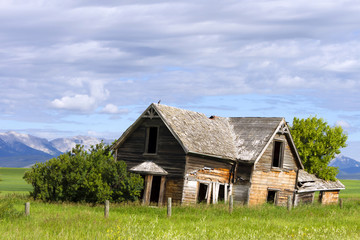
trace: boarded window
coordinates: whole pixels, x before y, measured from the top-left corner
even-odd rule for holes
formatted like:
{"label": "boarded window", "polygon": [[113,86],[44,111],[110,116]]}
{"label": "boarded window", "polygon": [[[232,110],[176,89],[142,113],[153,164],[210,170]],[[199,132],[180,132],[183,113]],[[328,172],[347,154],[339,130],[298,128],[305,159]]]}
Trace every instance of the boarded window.
{"label": "boarded window", "polygon": [[283,142],[279,141],[274,141],[273,159],[272,164],[273,167],[282,167],[283,148]]}
{"label": "boarded window", "polygon": [[145,152],[148,153],[157,153],[157,149],[158,135],[158,127],[149,127],[148,129],[147,127],[147,132],[146,147]]}
{"label": "boarded window", "polygon": [[276,200],[277,191],[272,190],[268,190],[267,202],[271,204],[275,204]]}
{"label": "boarded window", "polygon": [[206,202],[207,196],[208,185],[201,183],[199,183],[198,199],[199,204],[201,202]]}

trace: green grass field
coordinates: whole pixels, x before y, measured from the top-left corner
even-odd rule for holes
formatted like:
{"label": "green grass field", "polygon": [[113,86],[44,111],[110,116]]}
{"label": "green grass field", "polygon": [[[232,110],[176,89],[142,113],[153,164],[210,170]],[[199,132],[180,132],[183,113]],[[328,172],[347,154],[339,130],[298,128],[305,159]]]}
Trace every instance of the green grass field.
{"label": "green grass field", "polygon": [[[332,206],[310,205],[300,206],[289,212],[285,207],[279,207],[268,205],[252,208],[241,206],[235,206],[233,214],[229,215],[227,206],[223,204],[212,206],[200,205],[193,207],[177,206],[173,208],[171,219],[166,217],[166,208],[146,207],[129,205],[111,204],[109,219],[104,218],[103,205],[94,206],[83,204],[53,204],[31,201],[31,214],[27,217],[0,220],[0,239],[7,239],[329,239],[360,239],[360,201],[345,200],[343,210],[336,205]],[[18,210],[23,210],[26,199],[15,197],[15,205]]]}
{"label": "green grass field", "polygon": [[[341,191],[341,196],[344,200],[344,206],[341,210],[338,205],[326,206],[318,204],[299,206],[289,212],[285,207],[278,207],[270,205],[265,205],[257,207],[247,207],[239,205],[235,205],[233,214],[229,215],[227,205],[223,204],[213,205],[199,205],[190,207],[180,206],[173,207],[172,217],[167,219],[166,208],[146,207],[137,205],[111,204],[109,219],[104,219],[104,209],[102,205],[93,206],[89,204],[55,203],[46,203],[33,200],[24,195],[9,194],[11,190],[15,193],[23,192],[24,188],[28,191],[31,187],[22,181],[22,175],[25,169],[0,169],[1,178],[6,179],[0,186],[8,192],[0,196],[0,211],[2,203],[12,201],[17,210],[23,212],[25,202],[31,201],[31,214],[27,217],[23,216],[16,218],[0,218],[0,239],[137,239],[272,239],[360,239],[360,181],[352,180],[341,180],[346,186],[346,190]],[[11,175],[3,177],[4,172]],[[17,177],[11,174],[12,170]]]}
{"label": "green grass field", "polygon": [[28,170],[29,169],[23,168],[0,168],[0,179],[3,181],[0,181],[0,192],[3,194],[15,192],[20,193],[27,193],[32,190],[32,186],[26,183],[24,179],[22,178],[24,174],[24,172]]}
{"label": "green grass field", "polygon": [[359,198],[360,200],[360,180],[340,180],[345,186],[345,190],[341,190],[340,193],[340,197],[343,198]]}

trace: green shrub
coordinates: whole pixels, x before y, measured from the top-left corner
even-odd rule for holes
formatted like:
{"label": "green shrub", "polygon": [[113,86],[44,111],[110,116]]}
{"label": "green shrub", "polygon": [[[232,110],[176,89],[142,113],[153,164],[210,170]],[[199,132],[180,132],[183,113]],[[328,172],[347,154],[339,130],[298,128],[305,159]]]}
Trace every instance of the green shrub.
{"label": "green shrub", "polygon": [[111,200],[117,202],[128,200],[137,200],[143,187],[143,180],[140,175],[128,173],[126,169],[126,164],[122,161],[115,161],[112,156],[108,146],[101,143],[91,147],[90,151],[85,151],[83,146],[78,145],[70,152],[63,154],[44,163],[36,163],[30,170],[25,173],[24,178],[28,183],[32,184],[34,189],[30,194],[35,199],[39,199],[47,201],[93,202],[91,203],[102,202],[105,200]]}

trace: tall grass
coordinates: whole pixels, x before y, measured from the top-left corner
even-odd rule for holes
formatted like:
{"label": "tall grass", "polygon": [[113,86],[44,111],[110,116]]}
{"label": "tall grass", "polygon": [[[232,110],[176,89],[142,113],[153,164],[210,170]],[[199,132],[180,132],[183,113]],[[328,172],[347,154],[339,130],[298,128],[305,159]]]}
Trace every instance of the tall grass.
{"label": "tall grass", "polygon": [[[16,216],[14,217],[0,217],[0,239],[146,239],[283,239],[360,239],[360,181],[352,180],[341,180],[346,186],[346,190],[341,191],[340,197],[344,199],[344,206],[341,210],[338,205],[324,206],[319,204],[298,206],[289,212],[285,208],[268,205],[249,208],[235,204],[233,214],[229,215],[227,205],[223,204],[206,206],[200,205],[188,207],[182,206],[173,206],[171,218],[167,218],[166,208],[145,207],[134,204],[129,205],[123,204],[111,204],[109,219],[104,219],[104,207],[99,205],[64,203],[46,203],[38,201],[34,201],[25,195],[13,194],[23,192],[15,186],[26,186],[25,182],[15,182],[23,179],[22,175],[25,169],[15,171],[15,179],[7,178],[7,184],[0,186],[7,191],[0,196],[0,205],[9,201],[13,207],[5,208],[11,210],[7,216]],[[24,204],[27,200],[31,202],[30,216],[24,217]],[[4,169],[0,169],[2,179]],[[21,216],[17,216],[17,212],[22,212]],[[5,168],[5,172],[11,170]]]}
{"label": "tall grass", "polygon": [[[188,207],[177,206],[172,209],[172,218],[167,218],[166,208],[146,207],[135,205],[112,204],[109,219],[104,218],[104,209],[102,205],[93,206],[86,204],[72,204],[68,203],[56,204],[44,203],[36,201],[31,202],[31,215],[27,217],[0,220],[0,239],[7,239],[272,239],[360,239],[360,201],[345,200],[343,210],[337,206],[307,205],[298,207],[289,212],[285,208],[268,205],[253,207],[235,206],[233,214],[229,215],[227,205],[221,204],[208,206],[202,205]],[[18,210],[23,210],[25,199],[15,198],[15,205]]]}

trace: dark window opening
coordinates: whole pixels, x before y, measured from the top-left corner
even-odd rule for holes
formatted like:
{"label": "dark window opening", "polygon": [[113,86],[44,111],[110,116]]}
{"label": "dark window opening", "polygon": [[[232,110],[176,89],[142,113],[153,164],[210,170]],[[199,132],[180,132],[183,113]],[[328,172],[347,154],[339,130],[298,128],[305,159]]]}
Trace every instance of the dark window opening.
{"label": "dark window opening", "polygon": [[275,167],[281,167],[282,161],[282,154],[283,142],[277,141],[275,141],[274,144],[274,148],[273,157],[272,166]]}
{"label": "dark window opening", "polygon": [[269,203],[274,204],[276,200],[276,195],[277,191],[275,191],[269,190],[268,193],[267,199],[267,203]]}
{"label": "dark window opening", "polygon": [[225,185],[221,185],[220,184],[219,189],[218,201],[224,201],[225,199]]}
{"label": "dark window opening", "polygon": [[206,196],[208,188],[208,185],[201,183],[199,185],[198,197],[198,201],[199,203],[202,202],[206,202]]}
{"label": "dark window opening", "polygon": [[146,152],[149,153],[155,153],[157,152],[157,148],[158,132],[158,128],[156,127],[151,127],[147,129],[147,147]]}
{"label": "dark window opening", "polygon": [[151,189],[150,202],[153,202],[158,203],[160,190],[161,180],[161,176],[153,176],[152,187]]}

